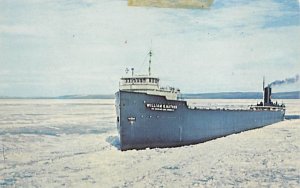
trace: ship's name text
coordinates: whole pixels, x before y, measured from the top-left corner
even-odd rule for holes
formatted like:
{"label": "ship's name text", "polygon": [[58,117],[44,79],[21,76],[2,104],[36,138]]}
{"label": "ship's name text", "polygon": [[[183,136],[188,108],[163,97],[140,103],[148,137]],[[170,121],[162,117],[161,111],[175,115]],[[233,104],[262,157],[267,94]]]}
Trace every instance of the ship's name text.
{"label": "ship's name text", "polygon": [[170,104],[166,104],[152,103],[147,103],[146,106],[148,108],[151,110],[158,111],[167,111],[171,112],[176,110],[177,109],[177,105]]}

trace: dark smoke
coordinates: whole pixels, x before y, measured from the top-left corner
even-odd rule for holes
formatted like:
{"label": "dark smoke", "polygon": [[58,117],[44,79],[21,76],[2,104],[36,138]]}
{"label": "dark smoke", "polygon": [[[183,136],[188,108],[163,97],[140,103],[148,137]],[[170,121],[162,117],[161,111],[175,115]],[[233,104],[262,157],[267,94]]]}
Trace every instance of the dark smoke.
{"label": "dark smoke", "polygon": [[299,81],[299,74],[297,74],[297,75],[291,78],[287,78],[284,80],[278,80],[274,81],[267,86],[271,87],[274,86],[279,86],[285,84],[291,84],[295,83]]}

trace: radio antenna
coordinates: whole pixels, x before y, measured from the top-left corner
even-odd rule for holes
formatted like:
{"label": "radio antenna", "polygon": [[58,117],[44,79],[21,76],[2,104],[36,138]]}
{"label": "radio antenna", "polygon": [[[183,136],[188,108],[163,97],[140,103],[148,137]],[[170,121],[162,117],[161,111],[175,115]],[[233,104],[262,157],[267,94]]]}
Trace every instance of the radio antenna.
{"label": "radio antenna", "polygon": [[152,52],[150,49],[149,56],[149,66],[148,71],[150,77],[151,75],[151,62]]}
{"label": "radio antenna", "polygon": [[151,64],[152,50],[152,39],[151,41],[151,45],[149,53],[149,64],[148,73],[150,77],[151,75]]}

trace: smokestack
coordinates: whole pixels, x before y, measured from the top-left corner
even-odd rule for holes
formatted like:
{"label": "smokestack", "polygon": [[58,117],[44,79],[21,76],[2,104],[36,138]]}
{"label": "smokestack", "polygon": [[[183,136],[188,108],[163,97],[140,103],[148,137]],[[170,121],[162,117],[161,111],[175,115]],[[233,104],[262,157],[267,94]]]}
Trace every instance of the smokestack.
{"label": "smokestack", "polygon": [[268,86],[264,88],[264,106],[268,106],[272,105],[271,98],[271,91],[272,93],[271,89],[272,90],[270,86]]}

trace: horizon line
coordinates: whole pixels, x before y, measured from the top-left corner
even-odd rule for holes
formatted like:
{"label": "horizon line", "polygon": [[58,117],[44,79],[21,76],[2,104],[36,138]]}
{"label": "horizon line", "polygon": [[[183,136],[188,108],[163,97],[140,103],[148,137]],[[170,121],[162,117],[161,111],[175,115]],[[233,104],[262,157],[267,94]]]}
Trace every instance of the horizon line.
{"label": "horizon line", "polygon": [[[0,96],[0,99],[71,99],[73,96],[73,99],[77,99],[76,98],[80,99],[80,97],[82,98],[86,98],[95,99],[98,97],[103,97],[103,99],[107,98],[108,99],[112,98],[116,94],[70,94],[66,95],[48,96],[9,96],[3,95],[5,96]],[[237,93],[246,94],[260,94],[264,92],[260,91],[262,92],[244,91],[226,91],[222,92],[213,92],[197,93],[191,92],[181,93],[181,95],[198,95],[217,94],[239,94]],[[278,92],[274,92],[273,94],[291,93],[295,93],[299,92],[300,94],[300,90],[295,90],[297,91]]]}

